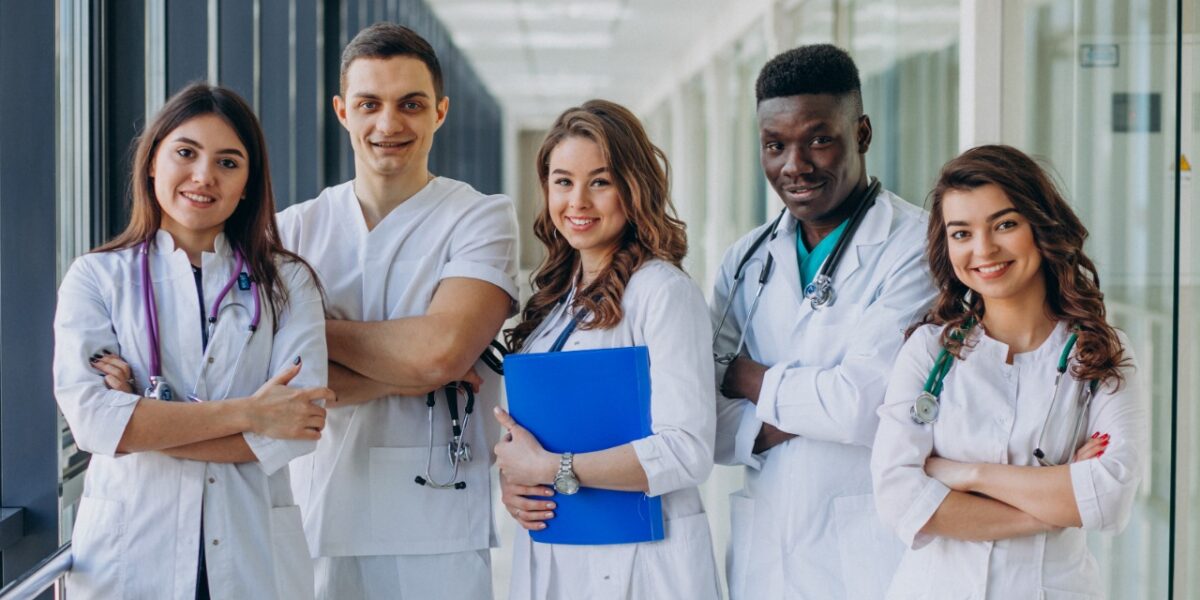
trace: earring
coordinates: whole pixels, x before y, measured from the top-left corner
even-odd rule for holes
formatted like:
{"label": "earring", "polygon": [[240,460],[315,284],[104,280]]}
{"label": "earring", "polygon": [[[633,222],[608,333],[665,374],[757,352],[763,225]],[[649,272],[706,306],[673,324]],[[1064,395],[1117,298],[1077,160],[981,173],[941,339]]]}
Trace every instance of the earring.
{"label": "earring", "polygon": [[972,289],[968,288],[962,298],[961,302],[965,313],[970,314],[973,312],[973,303],[972,305],[973,296]]}

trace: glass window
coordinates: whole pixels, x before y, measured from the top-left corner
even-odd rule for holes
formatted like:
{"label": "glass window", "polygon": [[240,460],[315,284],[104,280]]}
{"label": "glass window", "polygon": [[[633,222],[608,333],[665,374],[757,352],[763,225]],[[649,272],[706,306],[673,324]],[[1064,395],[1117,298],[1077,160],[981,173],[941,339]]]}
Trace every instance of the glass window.
{"label": "glass window", "polygon": [[1095,535],[1089,540],[1111,597],[1167,598],[1171,488],[1173,297],[1175,257],[1175,128],[1176,3],[1168,0],[1092,3],[1059,0],[1020,2],[1018,15],[1005,15],[1020,26],[1016,35],[1005,35],[1005,56],[1023,56],[1021,69],[1006,68],[1005,88],[1024,116],[1005,131],[1006,141],[1046,159],[1059,175],[1067,196],[1092,233],[1087,249],[1099,268],[1110,322],[1128,333],[1141,369],[1151,415],[1150,465],[1128,526],[1119,536]]}
{"label": "glass window", "polygon": [[1175,162],[1179,177],[1180,241],[1178,246],[1179,278],[1177,341],[1177,404],[1175,473],[1176,477],[1176,545],[1174,551],[1175,597],[1200,600],[1200,570],[1192,568],[1200,559],[1200,407],[1196,406],[1197,395],[1195,390],[1200,389],[1200,75],[1200,0],[1184,1],[1181,78],[1179,83],[1181,99],[1180,146],[1181,154]]}
{"label": "glass window", "polygon": [[859,67],[863,90],[864,110],[871,118],[874,133],[868,160],[869,172],[880,179],[884,186],[914,204],[922,205],[942,164],[957,153],[958,62],[959,2],[955,0],[852,0],[848,9],[850,29],[847,47]]}

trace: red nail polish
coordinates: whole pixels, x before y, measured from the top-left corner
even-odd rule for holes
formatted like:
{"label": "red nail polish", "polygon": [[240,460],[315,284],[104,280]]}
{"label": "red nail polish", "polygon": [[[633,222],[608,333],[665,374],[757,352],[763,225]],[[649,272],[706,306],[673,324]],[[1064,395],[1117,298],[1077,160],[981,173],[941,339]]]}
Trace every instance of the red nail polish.
{"label": "red nail polish", "polygon": [[1095,432],[1091,437],[1092,439],[1096,439],[1100,434],[1099,432]]}
{"label": "red nail polish", "polygon": [[1096,456],[1097,458],[1103,455],[1104,454],[1104,450],[1100,450],[1102,451],[1098,452]]}

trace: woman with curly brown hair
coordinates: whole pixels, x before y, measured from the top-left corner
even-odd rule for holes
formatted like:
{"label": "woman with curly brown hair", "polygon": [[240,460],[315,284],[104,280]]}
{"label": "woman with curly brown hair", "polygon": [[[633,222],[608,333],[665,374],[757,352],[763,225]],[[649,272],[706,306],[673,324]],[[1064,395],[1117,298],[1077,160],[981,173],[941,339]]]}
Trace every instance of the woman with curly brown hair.
{"label": "woman with curly brown hair", "polygon": [[1102,598],[1098,568],[1087,548],[1085,530],[1118,531],[1126,525],[1146,461],[1147,419],[1127,338],[1108,324],[1096,269],[1083,250],[1087,231],[1040,166],[1019,150],[1005,146],[981,146],[947,162],[933,191],[926,254],[940,293],[931,312],[910,333],[891,377],[874,446],[872,468],[879,513],[909,547],[889,591],[889,598]]}
{"label": "woman with curly brown hair", "polygon": [[[533,227],[548,254],[533,278],[535,291],[523,310],[521,324],[505,333],[513,352],[545,352],[565,331],[567,351],[646,345],[650,358],[651,435],[621,446],[570,456],[550,453],[526,430],[500,409],[497,418],[511,433],[495,448],[506,508],[522,527],[515,538],[511,598],[717,598],[719,593],[708,523],[697,487],[711,472],[716,419],[708,310],[701,292],[680,267],[687,249],[684,223],[676,218],[669,197],[666,156],[650,142],[638,120],[625,107],[595,99],[562,114],[548,134],[536,161],[545,201]],[[550,483],[565,463],[580,486],[661,495],[666,538],[656,542],[585,546],[533,543],[524,530],[543,529],[553,517]]]}

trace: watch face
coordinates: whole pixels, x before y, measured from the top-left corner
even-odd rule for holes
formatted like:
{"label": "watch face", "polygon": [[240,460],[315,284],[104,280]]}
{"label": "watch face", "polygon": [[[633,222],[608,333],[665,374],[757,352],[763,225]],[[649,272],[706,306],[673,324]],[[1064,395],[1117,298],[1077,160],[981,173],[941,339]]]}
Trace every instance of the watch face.
{"label": "watch face", "polygon": [[579,481],[573,477],[559,476],[554,480],[554,487],[556,491],[565,495],[571,495],[577,493],[579,489]]}

